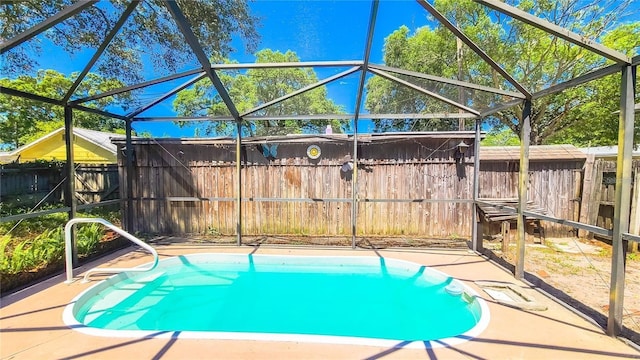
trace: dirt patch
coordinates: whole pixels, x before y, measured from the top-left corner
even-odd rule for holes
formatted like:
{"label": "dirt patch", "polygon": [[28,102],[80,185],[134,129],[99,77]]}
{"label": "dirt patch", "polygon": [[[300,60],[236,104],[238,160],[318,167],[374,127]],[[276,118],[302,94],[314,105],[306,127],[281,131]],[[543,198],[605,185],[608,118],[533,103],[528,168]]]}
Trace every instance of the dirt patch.
{"label": "dirt patch", "polygon": [[[546,291],[575,307],[593,318],[602,326],[606,326],[609,308],[609,292],[611,277],[611,245],[595,240],[581,240],[574,238],[563,238],[561,239],[547,239],[544,245],[527,244],[525,256],[525,270],[528,274],[528,279],[540,286]],[[640,252],[627,255],[625,278],[625,291],[623,305],[623,324],[626,328],[624,335],[640,345]],[[502,253],[500,242],[487,242],[484,247],[491,250],[494,255],[509,264],[514,264],[515,256],[515,245],[511,246],[507,253]]]}

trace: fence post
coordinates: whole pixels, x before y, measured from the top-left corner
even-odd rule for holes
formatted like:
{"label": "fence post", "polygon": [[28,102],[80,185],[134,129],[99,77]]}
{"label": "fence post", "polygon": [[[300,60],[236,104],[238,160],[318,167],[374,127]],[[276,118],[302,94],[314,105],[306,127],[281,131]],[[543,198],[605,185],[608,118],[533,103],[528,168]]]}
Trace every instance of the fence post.
{"label": "fence post", "polygon": [[[584,173],[582,185],[581,201],[578,221],[584,223],[591,224],[589,221],[591,214],[594,210],[593,205],[593,197],[596,187],[601,185],[595,183],[595,154],[588,154],[583,169]],[[578,231],[578,237],[583,238],[587,237],[588,233],[586,230],[580,229]]]}

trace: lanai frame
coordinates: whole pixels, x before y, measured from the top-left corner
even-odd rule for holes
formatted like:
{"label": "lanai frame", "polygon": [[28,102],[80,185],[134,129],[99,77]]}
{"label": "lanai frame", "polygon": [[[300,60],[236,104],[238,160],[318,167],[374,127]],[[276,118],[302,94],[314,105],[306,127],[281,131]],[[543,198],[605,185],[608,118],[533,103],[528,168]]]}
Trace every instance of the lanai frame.
{"label": "lanai frame", "polygon": [[[125,121],[126,135],[126,165],[128,174],[132,174],[132,122],[137,121],[164,120],[189,121],[205,120],[214,121],[234,121],[237,127],[236,144],[236,166],[238,186],[236,197],[236,218],[237,245],[242,243],[242,207],[240,149],[242,145],[241,129],[243,121],[267,121],[269,117],[250,115],[257,111],[353,73],[361,71],[354,114],[294,115],[283,118],[302,121],[321,118],[332,119],[354,119],[353,152],[353,191],[351,220],[352,246],[355,247],[357,223],[358,125],[366,72],[372,73],[416,90],[427,96],[446,102],[460,110],[458,114],[445,114],[448,118],[469,118],[475,120],[475,145],[480,143],[480,120],[499,111],[522,104],[524,109],[522,118],[518,119],[521,134],[518,199],[519,207],[509,209],[517,214],[517,252],[514,276],[519,279],[524,279],[525,233],[525,217],[534,217],[613,237],[609,315],[606,331],[610,336],[618,336],[622,330],[624,286],[624,241],[640,241],[640,237],[629,233],[631,174],[634,122],[634,102],[636,90],[637,67],[640,62],[640,54],[632,58],[568,30],[497,0],[478,0],[474,1],[611,60],[614,64],[533,93],[520,84],[458,28],[441,14],[427,0],[415,0],[431,15],[478,55],[518,91],[514,92],[373,64],[369,60],[379,1],[372,0],[366,43],[362,59],[350,61],[329,61],[286,63],[211,64],[182,10],[175,1],[165,0],[164,3],[200,64],[198,68],[110,91],[86,98],[71,100],[74,92],[140,2],[132,0],[84,68],[73,85],[62,99],[54,99],[1,86],[0,91],[7,95],[20,97],[63,107],[66,134],[73,133],[73,110],[89,112]],[[531,105],[533,100],[556,93],[617,72],[621,73],[621,91],[614,221],[613,231],[591,225],[526,211],[528,179]],[[298,90],[241,114],[236,107],[217,75],[217,71],[227,69],[326,67],[340,67],[351,65],[351,69]],[[205,77],[209,78],[232,116],[191,118],[177,117],[149,118],[136,116]],[[395,77],[391,73],[408,75],[470,89],[475,89],[510,96],[517,99],[482,112],[446,98]],[[126,115],[121,115],[84,106],[85,102],[182,78],[193,76],[180,86]],[[51,17],[0,44],[0,55],[95,4],[99,0],[88,0],[70,5]],[[105,201],[78,207],[75,196],[66,196],[67,206],[62,208],[3,218],[0,221],[10,221],[57,212],[68,212],[70,219],[75,218],[78,209],[105,205]],[[473,189],[473,217],[477,211],[478,195],[479,147],[475,154]],[[68,180],[75,178],[72,136],[66,136]],[[384,114],[384,118],[419,118],[440,117],[444,114]],[[481,250],[481,235],[474,220],[472,247],[475,251]],[[127,210],[132,211],[132,177],[127,176]],[[67,194],[75,194],[74,181],[67,181]],[[125,216],[126,228],[131,228],[131,214]]]}

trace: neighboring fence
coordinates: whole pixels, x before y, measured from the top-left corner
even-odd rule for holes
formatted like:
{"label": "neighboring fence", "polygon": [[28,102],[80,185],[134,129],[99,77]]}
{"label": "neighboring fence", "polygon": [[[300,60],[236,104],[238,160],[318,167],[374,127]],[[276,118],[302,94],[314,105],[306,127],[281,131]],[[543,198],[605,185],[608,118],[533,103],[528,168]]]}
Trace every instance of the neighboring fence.
{"label": "neighboring fence", "polygon": [[[580,203],[581,171],[584,162],[581,158],[572,160],[544,161],[531,161],[529,167],[529,184],[528,198],[537,207],[545,210],[546,214],[554,217],[578,221]],[[518,199],[518,171],[519,165],[518,161],[501,161],[481,160],[479,186],[480,190],[479,198]],[[543,222],[545,236],[561,237],[575,235],[575,230],[571,227],[549,222]]]}
{"label": "neighboring fence", "polygon": [[80,204],[84,203],[86,204],[115,199],[119,199],[119,182],[118,169],[116,164],[83,164],[76,167],[76,179],[75,186],[77,198]]}
{"label": "neighboring fence", "polygon": [[[472,220],[473,145],[462,160],[455,156],[455,146],[461,139],[444,137],[418,138],[405,136],[400,138],[364,138],[359,147],[357,234],[391,236],[413,235],[438,238],[457,237],[470,237]],[[353,143],[346,138],[313,139],[303,142],[287,139],[245,143],[240,157],[242,161],[243,234],[351,235],[352,173],[344,170],[346,157],[352,153]],[[233,141],[160,140],[156,141],[136,140],[133,180],[133,231],[169,234],[197,233],[234,234],[236,225],[236,155]],[[569,219],[576,219],[578,204],[576,194],[580,187],[580,172],[584,159],[561,160],[532,162],[530,198],[551,215]],[[517,197],[517,161],[483,161],[480,170],[480,197],[489,198]],[[563,226],[545,223],[547,236],[564,236],[572,230]],[[323,153],[319,159],[313,160],[306,156],[307,147],[317,144]],[[273,160],[264,159],[264,148],[271,149],[275,144],[277,154]],[[119,159],[122,180],[126,174],[123,162]],[[125,199],[126,190],[123,185],[121,193]],[[466,138],[467,144],[472,145],[472,139]]]}
{"label": "neighboring fence", "polygon": [[[65,190],[64,184],[61,184],[65,178],[64,164],[56,162],[35,164],[31,163],[3,165],[0,169],[0,202],[9,207],[24,206],[33,206],[46,197],[43,203],[62,203]],[[99,165],[92,165],[77,164],[76,169],[76,195],[80,203],[90,203],[113,199],[117,199],[119,195],[118,189],[119,183],[117,164]]]}
{"label": "neighboring fence", "polygon": [[[585,169],[585,179],[583,191],[582,206],[580,221],[599,226],[612,231],[613,227],[616,177],[616,160],[596,159],[592,155],[587,158]],[[632,161],[632,187],[631,194],[630,233],[640,235],[640,188],[638,185],[640,182],[640,160],[636,159]],[[589,237],[594,236],[584,231],[580,231],[581,237]],[[637,242],[633,245],[637,250]]]}
{"label": "neighboring fence", "polygon": [[50,196],[46,199],[48,203],[54,203],[58,202],[62,199],[63,187],[56,188],[57,183],[64,177],[62,175],[63,171],[62,166],[55,164],[48,166],[45,164],[25,164],[15,165],[4,165],[0,167],[0,201],[6,206],[10,205],[17,206],[29,206],[37,203],[51,192]]}

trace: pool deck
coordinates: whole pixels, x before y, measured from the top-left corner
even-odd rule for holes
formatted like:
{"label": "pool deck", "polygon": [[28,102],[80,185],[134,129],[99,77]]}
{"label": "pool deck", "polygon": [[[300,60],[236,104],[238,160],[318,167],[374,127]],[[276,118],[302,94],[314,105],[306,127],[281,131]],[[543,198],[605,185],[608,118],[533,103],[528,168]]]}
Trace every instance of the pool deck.
{"label": "pool deck", "polygon": [[[62,322],[62,313],[66,305],[83,290],[95,283],[84,284],[78,281],[68,285],[63,283],[65,276],[58,276],[37,285],[1,299],[0,320],[0,359],[7,359],[235,359],[500,359],[640,359],[640,352],[619,340],[606,336],[601,329],[515,279],[511,275],[482,257],[464,250],[410,249],[380,250],[322,249],[275,247],[209,247],[193,245],[174,244],[156,247],[162,258],[191,253],[206,252],[225,253],[340,256],[378,256],[407,260],[432,267],[462,281],[473,289],[488,303],[491,319],[486,330],[470,341],[451,347],[408,349],[399,344],[395,347],[362,346],[293,342],[149,338],[112,338],[86,335],[69,328]],[[506,282],[533,293],[537,302],[548,307],[545,311],[522,310],[497,303],[476,285],[474,281],[489,281]],[[112,267],[127,267],[149,262],[151,258],[148,254],[128,248],[76,270],[76,279],[84,271],[95,266]]]}

